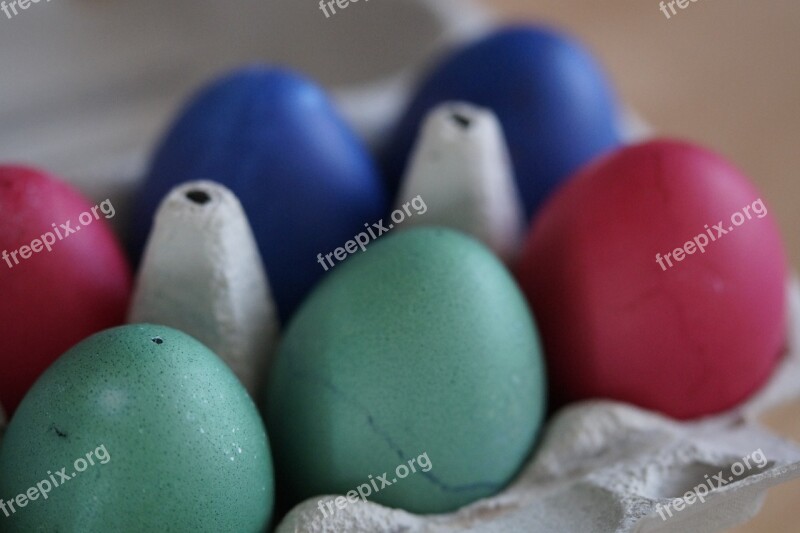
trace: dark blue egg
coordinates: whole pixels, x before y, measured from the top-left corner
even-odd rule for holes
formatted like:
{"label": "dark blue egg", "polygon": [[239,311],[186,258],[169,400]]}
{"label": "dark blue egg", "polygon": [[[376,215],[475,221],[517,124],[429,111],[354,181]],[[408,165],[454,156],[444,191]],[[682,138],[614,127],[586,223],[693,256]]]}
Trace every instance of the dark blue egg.
{"label": "dark blue egg", "polygon": [[433,108],[446,101],[464,101],[489,108],[497,114],[504,130],[512,158],[519,190],[529,219],[553,189],[579,167],[597,155],[620,145],[621,140],[617,125],[618,110],[614,93],[597,62],[580,44],[554,30],[532,27],[513,27],[499,31],[445,58],[424,81],[384,151],[383,163],[391,190],[396,191],[422,121]]}
{"label": "dark blue egg", "polygon": [[174,186],[190,180],[209,179],[225,185],[238,196],[250,221],[266,267],[281,319],[285,321],[325,272],[316,259],[318,253],[326,254],[343,245],[364,229],[364,224],[380,220],[387,207],[386,191],[375,164],[363,145],[333,107],[326,94],[315,84],[290,71],[256,66],[239,70],[216,81],[195,96],[173,124],[158,148],[135,206],[132,233],[132,252],[137,257],[141,254],[158,204]]}

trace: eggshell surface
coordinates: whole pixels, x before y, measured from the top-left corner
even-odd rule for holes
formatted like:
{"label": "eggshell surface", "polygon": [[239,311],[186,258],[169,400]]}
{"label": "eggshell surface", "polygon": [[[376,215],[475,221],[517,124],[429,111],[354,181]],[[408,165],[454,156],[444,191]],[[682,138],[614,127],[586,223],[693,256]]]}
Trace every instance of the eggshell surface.
{"label": "eggshell surface", "polygon": [[241,201],[259,246],[282,320],[286,320],[325,272],[317,262],[317,254],[331,252],[364,229],[364,224],[380,220],[387,206],[385,191],[375,165],[364,147],[320,88],[305,78],[286,70],[255,66],[236,71],[214,81],[193,97],[171,127],[158,147],[137,202],[135,211],[133,247],[136,254],[141,252],[158,204],[171,189],[181,183],[194,180],[213,180],[229,188]]}
{"label": "eggshell surface", "polygon": [[[0,347],[0,402],[10,417],[25,394],[42,372],[61,354],[80,340],[103,329],[123,323],[131,289],[131,275],[122,250],[106,221],[106,214],[92,205],[70,186],[50,174],[31,168],[0,165],[0,255]],[[105,207],[108,214],[113,214],[113,197]]]}
{"label": "eggshell surface", "polygon": [[[249,396],[225,364],[199,342],[176,330],[162,326],[136,325],[110,329],[91,337],[64,354],[34,385],[8,426],[0,451],[0,493],[7,500],[50,478],[48,474],[63,471],[67,479],[55,474],[45,501],[41,493],[2,522],[4,531],[58,531],[68,533],[163,531],[263,531],[270,519],[274,493],[271,459],[266,434],[258,413]],[[87,453],[94,451],[92,464],[88,464]]]}
{"label": "eggshell surface", "polygon": [[404,171],[414,142],[425,116],[434,108],[447,101],[462,101],[491,109],[501,122],[513,162],[517,184],[528,218],[532,217],[541,203],[559,184],[588,160],[619,145],[621,140],[617,125],[617,108],[616,97],[601,68],[589,52],[570,37],[554,30],[533,26],[517,26],[502,29],[444,58],[423,81],[395,132],[384,157],[385,172],[393,188]]}
{"label": "eggshell surface", "polygon": [[[311,296],[291,323],[272,370],[266,396],[266,417],[274,448],[280,486],[296,501],[318,494],[344,494],[386,473],[391,486],[379,484],[368,500],[418,513],[447,512],[497,492],[507,484],[529,453],[542,421],[546,384],[537,332],[525,301],[510,275],[496,258],[478,242],[453,231],[436,228],[420,228],[389,235],[341,265]],[[425,453],[432,467],[400,478],[399,466]]]}
{"label": "eggshell surface", "polygon": [[751,395],[767,380],[780,357],[786,341],[786,260],[777,226],[763,198],[744,175],[718,155],[684,142],[659,140],[623,149],[585,168],[546,205],[532,227],[517,273],[541,326],[554,405],[596,397],[623,401],[685,420],[731,408]]}

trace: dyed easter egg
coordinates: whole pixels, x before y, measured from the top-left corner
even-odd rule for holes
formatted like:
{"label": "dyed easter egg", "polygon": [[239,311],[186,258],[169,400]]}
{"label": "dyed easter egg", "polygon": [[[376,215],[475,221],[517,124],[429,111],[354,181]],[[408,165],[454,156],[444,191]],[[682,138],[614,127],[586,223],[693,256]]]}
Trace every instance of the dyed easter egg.
{"label": "dyed easter egg", "polygon": [[290,324],[272,372],[266,396],[266,417],[275,453],[278,478],[294,501],[320,494],[364,495],[364,499],[418,513],[448,512],[503,489],[528,456],[542,420],[545,390],[542,360],[536,329],[523,297],[503,265],[480,243],[448,229],[420,228],[388,236],[340,266],[312,294]]}
{"label": "dyed easter egg", "polygon": [[212,83],[193,98],[171,127],[157,150],[136,205],[132,244],[136,254],[141,252],[156,209],[163,197],[176,185],[190,180],[214,180],[231,189],[241,201],[252,227],[268,272],[281,317],[285,320],[325,272],[317,263],[317,254],[331,252],[364,229],[364,224],[380,220],[387,205],[386,195],[374,164],[364,147],[333,107],[325,93],[310,81],[286,70],[252,67],[237,71]]}
{"label": "dyed easter egg", "polygon": [[31,168],[0,166],[0,327],[0,401],[9,417],[38,376],[61,354],[80,340],[103,329],[123,323],[131,289],[130,272],[122,251],[106,220],[115,214],[112,198],[93,206],[74,189],[51,175]]}
{"label": "dyed easter egg", "polygon": [[504,130],[515,169],[516,180],[527,215],[531,217],[550,191],[588,160],[620,144],[620,134],[617,130],[617,109],[615,96],[600,67],[590,53],[568,36],[551,30],[537,27],[511,27],[497,32],[446,57],[425,79],[399,125],[388,147],[384,162],[391,185],[395,190],[424,117],[434,108],[445,101],[463,101],[489,108],[498,116]]}
{"label": "dyed easter egg", "polygon": [[519,280],[530,301],[541,328],[554,404],[591,398],[608,398],[630,403],[683,419],[712,414],[737,405],[764,384],[778,362],[785,344],[785,304],[786,260],[777,226],[762,197],[745,176],[719,156],[693,145],[661,140],[623,149],[584,169],[545,205],[530,233],[518,271]]}
{"label": "dyed easter egg", "polygon": [[15,510],[2,518],[4,531],[63,531],[67,532],[152,531],[256,532],[265,530],[272,511],[274,488],[269,446],[263,424],[252,400],[226,365],[198,341],[172,328],[148,325],[134,325],[110,329],[88,338],[63,355],[36,383],[18,409],[7,430],[0,451],[0,493]]}

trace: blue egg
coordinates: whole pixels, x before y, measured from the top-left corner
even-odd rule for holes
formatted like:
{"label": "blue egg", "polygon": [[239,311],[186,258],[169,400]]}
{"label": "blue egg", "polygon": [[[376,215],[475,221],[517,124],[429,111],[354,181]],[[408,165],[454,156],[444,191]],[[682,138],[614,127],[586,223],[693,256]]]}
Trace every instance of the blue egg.
{"label": "blue egg", "polygon": [[315,84],[290,71],[254,66],[236,71],[212,83],[193,98],[171,127],[158,148],[135,206],[132,233],[132,253],[139,257],[152,224],[152,218],[161,200],[176,185],[191,180],[210,179],[227,186],[241,201],[251,224],[265,264],[281,318],[285,321],[325,272],[317,261],[317,253],[326,254],[343,245],[364,229],[364,224],[380,220],[387,207],[387,195],[377,167],[364,146],[334,108],[326,94]]}
{"label": "blue egg", "polygon": [[396,190],[423,119],[435,106],[448,101],[464,101],[489,108],[498,115],[508,142],[519,189],[527,215],[531,218],[541,203],[556,186],[590,159],[621,144],[621,137],[617,127],[618,112],[615,95],[600,67],[588,51],[569,37],[552,30],[534,27],[513,27],[504,29],[454,53],[437,66],[422,84],[385,150],[383,161],[390,187]]}

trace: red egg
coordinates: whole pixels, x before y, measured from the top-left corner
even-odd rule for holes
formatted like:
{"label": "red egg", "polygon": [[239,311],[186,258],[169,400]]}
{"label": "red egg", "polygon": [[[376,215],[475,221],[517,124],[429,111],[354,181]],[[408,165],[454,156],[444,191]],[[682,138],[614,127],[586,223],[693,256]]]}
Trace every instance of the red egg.
{"label": "red egg", "polygon": [[518,278],[533,308],[543,338],[554,405],[597,397],[627,402],[684,420],[729,409],[748,397],[766,382],[784,350],[786,337],[786,259],[776,223],[762,197],[745,176],[719,156],[704,149],[680,142],[657,141],[622,149],[584,168],[551,199],[534,223],[517,270]]}
{"label": "red egg", "polygon": [[23,167],[0,166],[0,403],[10,417],[24,395],[41,373],[61,354],[73,345],[91,334],[123,322],[130,296],[131,274],[122,250],[105,220],[116,213],[110,199],[94,206],[68,185],[40,171]]}

